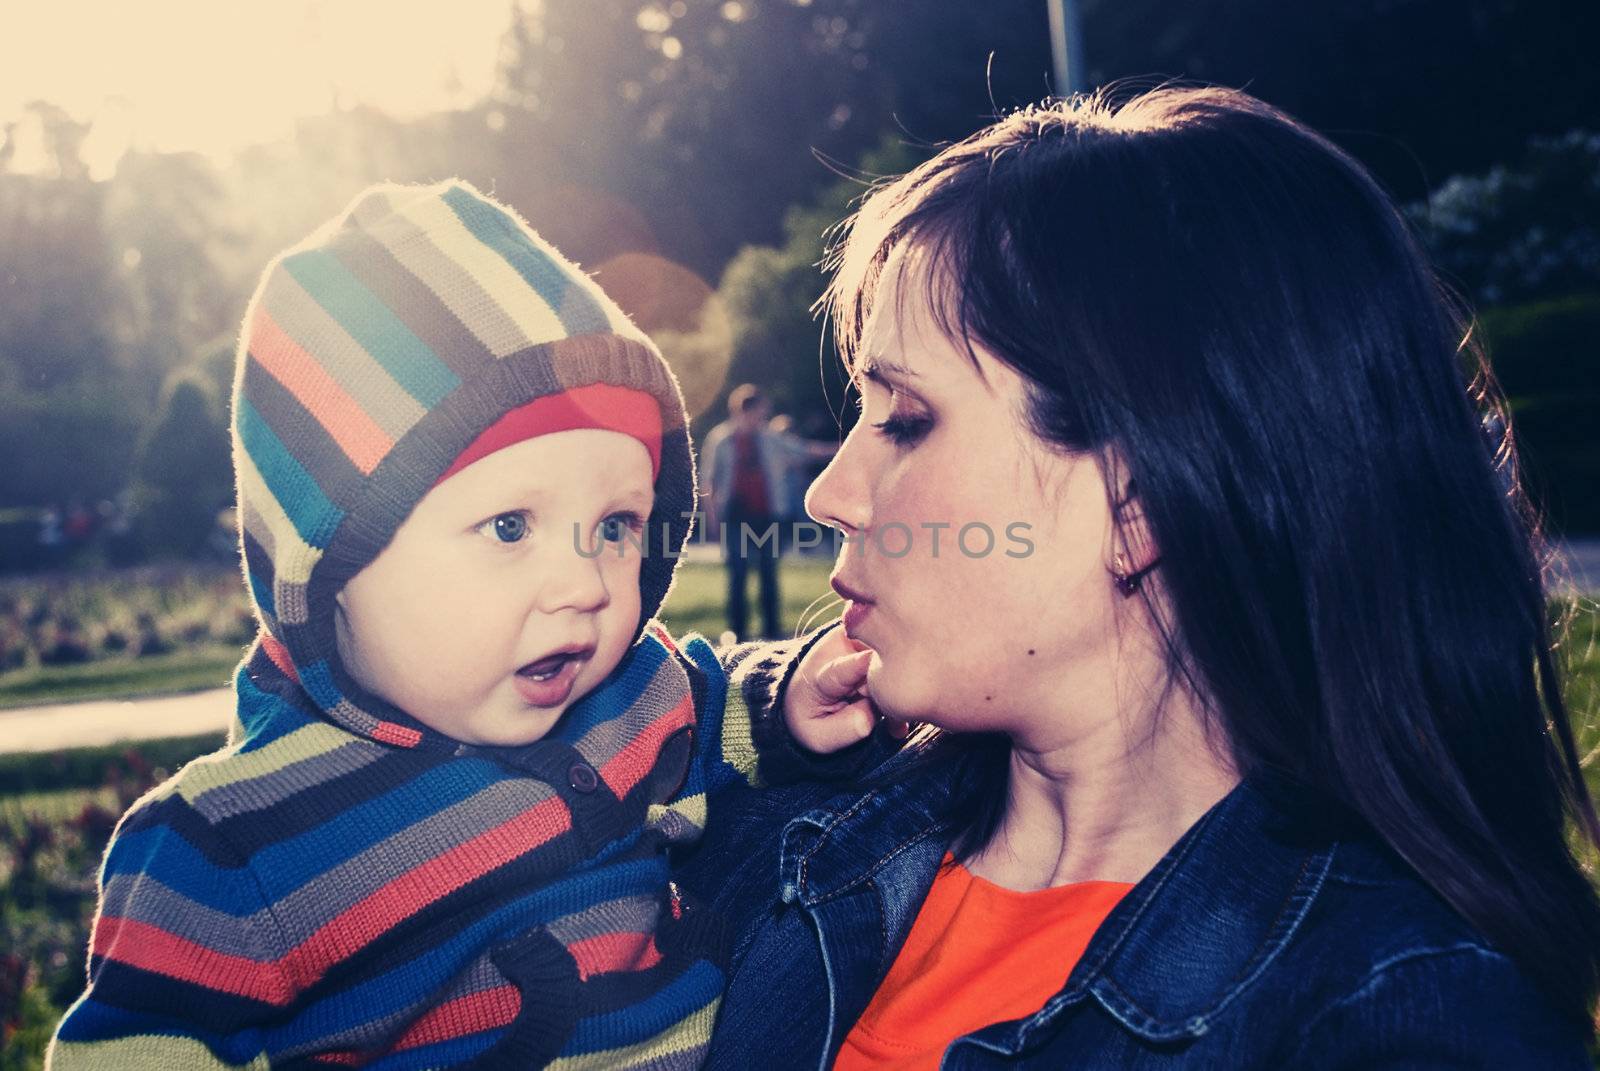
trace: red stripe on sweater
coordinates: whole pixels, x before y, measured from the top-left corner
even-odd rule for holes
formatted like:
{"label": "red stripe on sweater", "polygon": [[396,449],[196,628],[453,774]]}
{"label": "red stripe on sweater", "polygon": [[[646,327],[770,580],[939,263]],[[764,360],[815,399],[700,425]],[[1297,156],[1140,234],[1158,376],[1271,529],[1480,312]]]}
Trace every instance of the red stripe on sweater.
{"label": "red stripe on sweater", "polygon": [[645,970],[661,962],[662,958],[651,933],[620,932],[603,934],[575,942],[568,947],[578,966],[581,979],[586,980],[594,975],[618,971]]}
{"label": "red stripe on sweater", "polygon": [[286,647],[278,640],[268,632],[263,631],[258,635],[261,648],[276,667],[297,684],[301,681],[292,659]]}
{"label": "red stripe on sweater", "polygon": [[665,648],[675,654],[679,654],[680,651],[677,645],[664,625],[658,623],[652,628],[652,632]]}
{"label": "red stripe on sweater", "polygon": [[239,956],[217,952],[139,920],[103,915],[94,927],[93,953],[103,958],[162,975],[209,990],[247,998],[280,1007],[288,1005],[293,994],[276,964],[260,962]]}
{"label": "red stripe on sweater", "polygon": [[521,1007],[521,995],[516,985],[506,984],[458,997],[430,1010],[415,1021],[393,1046],[396,1051],[435,1043],[505,1026],[514,1020]]}
{"label": "red stripe on sweater", "polygon": [[284,970],[300,989],[311,985],[333,965],[358,952],[390,928],[438,900],[552,840],[571,828],[571,815],[564,801],[553,797],[402,874],[330,920],[281,959]]}
{"label": "red stripe on sweater", "polygon": [[404,747],[415,747],[422,741],[422,735],[419,731],[393,722],[378,721],[372,731],[373,738],[381,742]]}
{"label": "red stripe on sweater", "polygon": [[658,759],[662,742],[675,731],[693,724],[694,711],[692,694],[683,698],[677,706],[641,730],[628,744],[601,767],[601,775],[619,798],[625,796],[653,767]]}

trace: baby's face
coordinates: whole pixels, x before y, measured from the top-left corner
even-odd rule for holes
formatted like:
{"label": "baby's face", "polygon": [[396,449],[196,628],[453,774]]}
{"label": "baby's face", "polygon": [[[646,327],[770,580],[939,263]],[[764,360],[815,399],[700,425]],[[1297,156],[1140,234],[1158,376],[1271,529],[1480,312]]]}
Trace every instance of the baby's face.
{"label": "baby's face", "polygon": [[571,704],[601,682],[626,654],[640,615],[640,544],[653,501],[650,457],[642,442],[618,432],[586,429],[540,435],[492,453],[448,478],[425,495],[380,555],[348,583],[340,596],[339,649],[344,665],[361,685],[436,730],[466,743],[510,747],[542,739]]}

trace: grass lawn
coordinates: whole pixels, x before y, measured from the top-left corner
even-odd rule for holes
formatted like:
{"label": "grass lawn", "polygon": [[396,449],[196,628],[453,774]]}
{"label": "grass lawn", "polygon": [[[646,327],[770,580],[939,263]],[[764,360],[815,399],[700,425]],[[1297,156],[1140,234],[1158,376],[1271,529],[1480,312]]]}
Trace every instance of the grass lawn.
{"label": "grass lawn", "polygon": [[1600,800],[1600,603],[1585,599],[1568,633],[1564,654],[1560,661],[1566,679],[1565,697],[1579,744],[1580,755],[1585,761],[1585,771],[1591,794]]}
{"label": "grass lawn", "polygon": [[[714,642],[726,627],[726,573],[719,564],[685,563],[680,567],[672,590],[659,616],[675,636],[698,631]],[[788,634],[805,625],[814,625],[832,615],[818,612],[839,601],[829,588],[827,580],[833,565],[832,559],[806,559],[784,558],[780,570],[780,622]],[[753,575],[748,578],[748,619],[753,627],[759,627],[760,620],[756,581]]]}
{"label": "grass lawn", "polygon": [[[164,654],[143,657],[113,656],[70,665],[39,665],[0,673],[0,709],[98,699],[122,699],[181,693],[226,685],[242,651],[232,644],[201,643]],[[671,594],[660,616],[676,635],[698,631],[714,641],[727,625],[724,609],[726,582],[722,567],[714,563],[682,563]],[[827,559],[785,559],[780,577],[782,620],[785,628],[794,629],[819,597],[828,596],[818,606],[833,600],[826,581],[833,563]],[[759,622],[754,576],[749,580],[751,621]],[[813,610],[809,624],[817,619]]]}
{"label": "grass lawn", "polygon": [[140,658],[114,658],[74,665],[37,667],[0,674],[0,709],[97,699],[145,697],[202,690],[226,685],[242,654],[239,647],[207,644],[196,649]]}

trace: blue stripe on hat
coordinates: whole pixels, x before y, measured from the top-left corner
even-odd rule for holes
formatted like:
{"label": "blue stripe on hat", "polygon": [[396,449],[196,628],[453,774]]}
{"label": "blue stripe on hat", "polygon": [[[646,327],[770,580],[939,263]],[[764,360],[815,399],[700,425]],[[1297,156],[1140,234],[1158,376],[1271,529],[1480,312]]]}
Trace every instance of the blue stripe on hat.
{"label": "blue stripe on hat", "polygon": [[283,259],[283,267],[352,338],[424,407],[431,409],[461,383],[449,366],[333,255],[325,250],[308,250]]}
{"label": "blue stripe on hat", "polygon": [[264,581],[254,572],[247,569],[246,574],[248,583],[255,601],[262,611],[269,616],[275,615],[274,601],[270,584]]}
{"label": "blue stripe on hat", "polygon": [[571,278],[569,268],[557,263],[528,239],[504,211],[479,199],[463,188],[455,185],[441,196],[473,236],[500,255],[555,312],[569,336],[613,331],[611,322],[597,300]]}
{"label": "blue stripe on hat", "polygon": [[324,549],[344,516],[344,512],[334,505],[299,460],[295,458],[247,398],[241,395],[236,404],[236,420],[241,443],[255,464],[269,490],[306,544],[318,550]]}

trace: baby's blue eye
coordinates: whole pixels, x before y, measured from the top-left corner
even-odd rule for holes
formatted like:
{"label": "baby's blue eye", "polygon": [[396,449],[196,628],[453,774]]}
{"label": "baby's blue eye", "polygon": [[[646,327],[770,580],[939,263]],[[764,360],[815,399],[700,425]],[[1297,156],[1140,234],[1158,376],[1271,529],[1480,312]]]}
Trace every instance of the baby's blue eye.
{"label": "baby's blue eye", "polygon": [[526,516],[519,512],[509,512],[497,515],[489,523],[487,527],[491,529],[495,537],[504,543],[514,543],[523,539],[529,530]]}
{"label": "baby's blue eye", "polygon": [[609,542],[619,542],[633,535],[642,529],[643,521],[636,513],[627,512],[610,515],[601,521],[598,530],[601,538]]}

